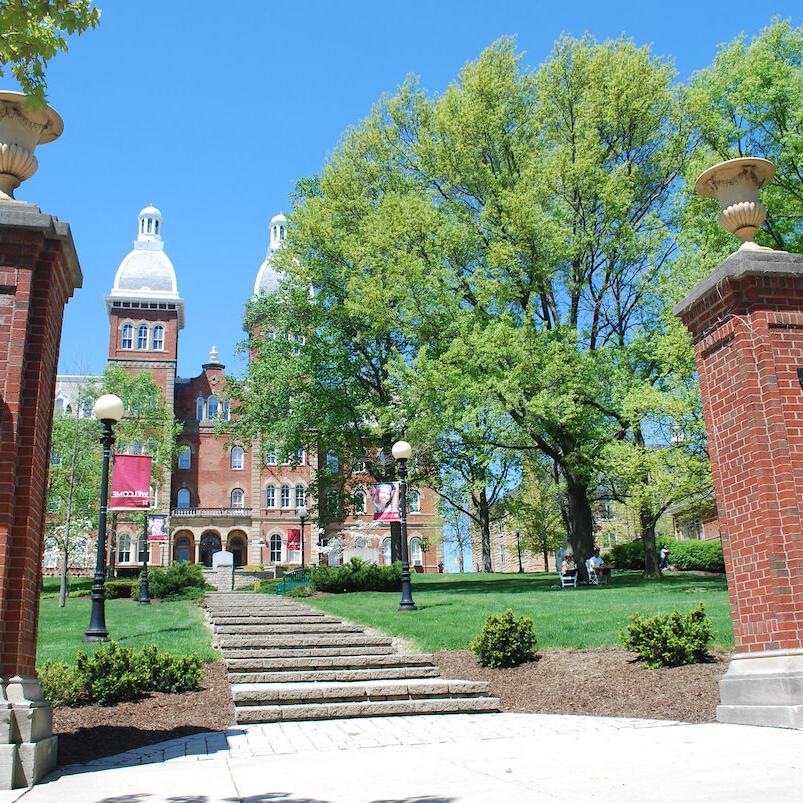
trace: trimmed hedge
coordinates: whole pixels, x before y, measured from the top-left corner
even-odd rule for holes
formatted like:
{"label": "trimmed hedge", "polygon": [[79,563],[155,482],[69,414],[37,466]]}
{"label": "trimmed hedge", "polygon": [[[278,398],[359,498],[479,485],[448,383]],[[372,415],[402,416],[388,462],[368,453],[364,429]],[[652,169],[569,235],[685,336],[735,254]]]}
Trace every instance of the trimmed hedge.
{"label": "trimmed hedge", "polygon": [[139,580],[118,580],[107,580],[104,585],[105,597],[106,600],[135,597],[139,598]]}
{"label": "trimmed hedge", "polygon": [[481,666],[496,668],[506,668],[515,667],[532,659],[533,651],[536,642],[534,631],[533,620],[525,616],[515,617],[511,609],[507,609],[503,614],[488,616],[482,630],[469,646],[476,655]]}
{"label": "trimmed hedge", "polygon": [[[186,562],[175,562],[166,568],[156,567],[148,571],[150,598],[167,600],[176,599],[197,599],[202,596],[207,587],[202,568],[200,564],[193,564]],[[139,578],[131,590],[131,598],[139,598]]]}
{"label": "trimmed hedge", "polygon": [[[670,564],[680,571],[694,570],[721,573],[725,571],[721,541],[717,539],[707,540],[681,540],[662,536],[655,539],[658,551],[662,546],[670,550]],[[643,570],[645,557],[643,540],[638,539],[627,543],[615,545],[610,551],[610,561],[616,568]]]}
{"label": "trimmed hedge", "polygon": [[355,557],[347,563],[337,567],[321,566],[314,569],[311,577],[312,583],[316,590],[324,592],[341,593],[363,591],[401,591],[401,563],[397,562],[389,565],[379,565],[367,562]]}

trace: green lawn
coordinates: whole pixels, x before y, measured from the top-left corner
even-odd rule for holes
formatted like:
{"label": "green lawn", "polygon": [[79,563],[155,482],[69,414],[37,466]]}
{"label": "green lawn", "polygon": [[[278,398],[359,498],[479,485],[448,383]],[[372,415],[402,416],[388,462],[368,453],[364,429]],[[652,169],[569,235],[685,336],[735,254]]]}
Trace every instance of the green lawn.
{"label": "green lawn", "polygon": [[[123,646],[138,648],[145,644],[154,643],[173,655],[198,655],[204,662],[220,658],[210,645],[210,634],[204,622],[201,610],[190,601],[167,602],[141,606],[134,600],[118,599],[106,601],[106,625],[111,638]],[[88,625],[90,613],[90,599],[86,597],[68,599],[65,608],[59,608],[57,596],[53,598],[42,598],[40,606],[37,665],[49,659],[73,663],[79,651],[89,652],[96,648],[96,644],[84,644],[81,640]]]}
{"label": "green lawn", "polygon": [[614,573],[610,585],[563,590],[556,588],[556,575],[515,574],[413,575],[413,594],[419,611],[408,613],[397,612],[399,593],[367,592],[313,597],[309,603],[332,614],[376,628],[388,634],[413,640],[424,651],[466,648],[470,640],[479,632],[486,617],[510,608],[518,615],[528,615],[533,619],[539,649],[604,647],[618,645],[618,632],[628,624],[629,616],[635,613],[648,615],[670,612],[676,608],[686,612],[702,602],[711,621],[715,647],[729,648],[734,646],[726,578],[685,574],[670,574],[660,581],[644,581],[637,572]]}
{"label": "green lawn", "polygon": [[[90,577],[68,577],[68,590],[72,592],[82,590],[87,590],[91,589],[93,579]],[[42,592],[48,594],[54,594],[58,595],[60,587],[60,578],[57,576],[48,576],[42,578]]]}

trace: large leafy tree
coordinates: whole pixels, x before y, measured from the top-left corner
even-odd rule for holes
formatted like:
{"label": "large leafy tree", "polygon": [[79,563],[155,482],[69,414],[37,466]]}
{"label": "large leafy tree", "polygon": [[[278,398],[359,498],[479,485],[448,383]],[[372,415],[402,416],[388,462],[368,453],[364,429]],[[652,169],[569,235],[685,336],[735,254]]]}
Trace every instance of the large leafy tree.
{"label": "large leafy tree", "polygon": [[100,20],[100,11],[92,5],[92,0],[4,0],[0,6],[0,77],[9,68],[23,90],[37,104],[44,104],[46,96],[46,69],[49,61],[57,54],[68,50],[68,36],[82,33],[97,26]]}

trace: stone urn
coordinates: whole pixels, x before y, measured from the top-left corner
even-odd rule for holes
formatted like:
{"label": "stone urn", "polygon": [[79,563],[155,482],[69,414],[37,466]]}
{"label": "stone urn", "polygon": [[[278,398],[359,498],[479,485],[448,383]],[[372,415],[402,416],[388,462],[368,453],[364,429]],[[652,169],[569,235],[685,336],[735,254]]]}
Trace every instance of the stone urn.
{"label": "stone urn", "polygon": [[740,249],[765,250],[754,241],[757,230],[766,219],[767,213],[758,196],[758,191],[768,183],[775,176],[775,168],[771,162],[762,158],[736,158],[718,164],[704,171],[695,181],[695,191],[703,197],[714,198],[719,202],[721,210],[719,221],[722,226],[741,241]]}
{"label": "stone urn", "polygon": [[63,120],[55,110],[48,106],[41,108],[33,108],[26,101],[26,97],[23,93],[12,91],[0,91],[0,201],[14,201],[14,190],[36,172],[39,164],[33,152],[38,144],[51,142],[59,137],[63,131]]}

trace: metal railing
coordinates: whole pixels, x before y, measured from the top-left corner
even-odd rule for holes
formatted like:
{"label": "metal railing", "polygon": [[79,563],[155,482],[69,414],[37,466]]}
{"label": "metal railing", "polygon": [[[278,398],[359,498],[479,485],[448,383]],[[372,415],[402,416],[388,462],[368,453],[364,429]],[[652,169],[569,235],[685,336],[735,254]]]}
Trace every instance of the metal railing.
{"label": "metal railing", "polygon": [[252,514],[252,509],[248,508],[197,508],[177,508],[171,510],[171,516],[184,517],[212,517],[216,516],[243,517],[250,517]]}

